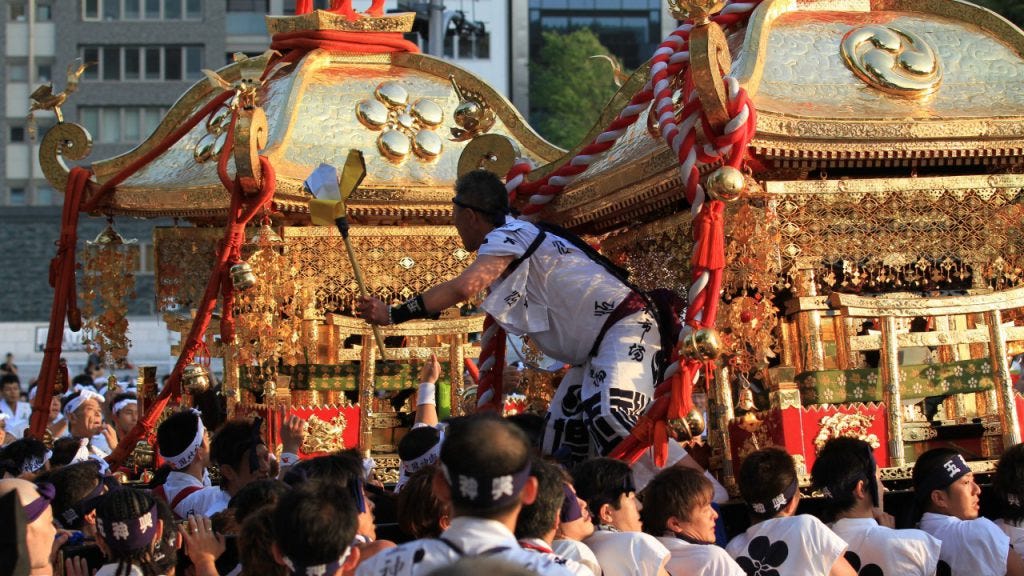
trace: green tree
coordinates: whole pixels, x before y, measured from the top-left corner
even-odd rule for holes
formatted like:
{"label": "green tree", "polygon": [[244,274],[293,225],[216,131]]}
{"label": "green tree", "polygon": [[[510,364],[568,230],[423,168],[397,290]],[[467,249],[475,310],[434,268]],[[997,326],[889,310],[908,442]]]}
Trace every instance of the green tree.
{"label": "green tree", "polygon": [[1019,0],[971,0],[976,4],[990,9],[1000,14],[1015,24],[1019,27],[1024,27],[1024,4]]}
{"label": "green tree", "polygon": [[530,60],[530,91],[531,123],[548,140],[564,148],[570,148],[578,144],[592,127],[600,112],[615,93],[614,77],[607,61],[589,57],[609,53],[593,32],[583,27],[567,34],[549,31],[542,32],[543,41],[540,53]]}

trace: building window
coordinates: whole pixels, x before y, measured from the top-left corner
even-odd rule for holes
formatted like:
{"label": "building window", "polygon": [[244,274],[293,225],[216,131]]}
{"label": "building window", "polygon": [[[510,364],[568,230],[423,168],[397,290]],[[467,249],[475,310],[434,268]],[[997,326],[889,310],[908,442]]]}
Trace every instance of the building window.
{"label": "building window", "polygon": [[97,143],[123,144],[138,144],[155,131],[166,109],[159,107],[109,107],[83,106],[78,108],[79,120]]}
{"label": "building window", "polygon": [[121,81],[169,81],[196,80],[202,78],[203,56],[203,46],[126,47],[112,46],[87,46],[81,48],[82,59],[87,62],[97,62],[98,64],[87,69],[83,77],[88,80]]}
{"label": "building window", "polygon": [[25,127],[21,126],[9,126],[9,142],[14,143],[18,143],[25,142],[26,138],[26,134]]}
{"label": "building window", "polygon": [[37,5],[36,10],[36,22],[47,22],[52,21],[52,7],[49,5]]}
{"label": "building window", "polygon": [[82,20],[183,20],[198,20],[202,18],[202,12],[203,0],[83,0]]}
{"label": "building window", "polygon": [[22,187],[11,187],[9,190],[9,205],[14,206],[25,206],[27,200],[26,189]]}
{"label": "building window", "polygon": [[46,83],[52,80],[52,64],[38,64],[37,69],[36,82]]}
{"label": "building window", "polygon": [[22,63],[9,63],[7,66],[7,78],[8,82],[28,82],[28,68],[26,64]]}
{"label": "building window", "polygon": [[27,9],[25,4],[21,3],[11,3],[9,6],[9,20],[16,22],[23,22],[27,20]]}
{"label": "building window", "polygon": [[44,184],[37,184],[35,194],[34,204],[38,206],[48,206],[53,205],[54,202],[55,192],[53,188]]}

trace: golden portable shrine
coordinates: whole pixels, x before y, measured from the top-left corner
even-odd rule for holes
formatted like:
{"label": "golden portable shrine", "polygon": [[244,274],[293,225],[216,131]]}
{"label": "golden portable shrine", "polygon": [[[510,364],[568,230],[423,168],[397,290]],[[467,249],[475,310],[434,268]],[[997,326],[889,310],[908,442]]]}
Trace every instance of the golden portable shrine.
{"label": "golden portable shrine", "polygon": [[[647,416],[617,456],[627,457],[674,434],[685,437],[692,395],[706,397],[711,465],[727,484],[744,454],[771,445],[784,447],[808,470],[818,446],[835,435],[853,435],[871,442],[888,478],[906,478],[916,454],[939,443],[954,443],[973,456],[976,471],[988,471],[1003,448],[1020,441],[1024,398],[1015,390],[1011,359],[1024,351],[1024,181],[1020,160],[1024,145],[1024,33],[991,11],[957,0],[775,0],[728,2],[669,1],[681,25],[615,95],[586,139],[571,151],[560,150],[540,138],[502,96],[465,70],[417,52],[401,35],[411,27],[412,15],[383,14],[377,3],[362,14],[344,0],[327,9],[267,19],[272,50],[257,58],[241,58],[186,91],[146,142],[125,155],[69,170],[63,159],[86,160],[91,142],[83,127],[61,121],[45,135],[39,155],[53,186],[67,191],[62,249],[56,258],[54,323],[75,317],[73,242],[77,214],[177,218],[178,225],[155,230],[158,302],[170,328],[183,334],[176,367],[160,396],[151,388],[135,439],[148,433],[168,403],[187,403],[189,390],[202,386],[209,358],[222,358],[229,414],[274,416],[280,406],[311,421],[306,454],[356,446],[392,469],[408,406],[394,405],[391,393],[416,386],[416,361],[434,353],[445,362],[444,408],[455,414],[474,409],[463,374],[480,357],[480,392],[522,398],[535,408],[550,398],[550,375],[527,367],[524,374],[506,372],[473,305],[447,311],[443,318],[383,327],[386,349],[379,348],[368,325],[351,314],[361,288],[337,230],[311,225],[305,178],[321,163],[340,165],[350,150],[363,151],[367,177],[345,202],[352,244],[370,292],[387,301],[402,300],[455,276],[473,260],[450,223],[452,184],[461,171],[482,167],[506,176],[514,204],[526,215],[563,225],[593,240],[644,289],[668,286],[689,301],[672,369]],[[56,382],[59,342],[48,348],[40,382]],[[97,286],[98,299],[112,307],[129,291],[123,286]],[[116,348],[117,338],[98,322],[98,340]]]}

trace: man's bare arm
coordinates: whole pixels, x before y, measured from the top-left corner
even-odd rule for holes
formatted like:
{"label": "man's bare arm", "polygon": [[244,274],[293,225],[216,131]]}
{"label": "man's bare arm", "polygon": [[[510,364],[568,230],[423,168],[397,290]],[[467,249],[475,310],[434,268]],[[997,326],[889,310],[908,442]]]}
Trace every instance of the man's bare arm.
{"label": "man's bare arm", "polygon": [[511,256],[489,256],[485,255],[479,257],[457,277],[453,279],[435,286],[423,293],[423,299],[428,311],[435,313],[441,311],[471,298],[491,285],[504,271],[510,262],[515,259]]}

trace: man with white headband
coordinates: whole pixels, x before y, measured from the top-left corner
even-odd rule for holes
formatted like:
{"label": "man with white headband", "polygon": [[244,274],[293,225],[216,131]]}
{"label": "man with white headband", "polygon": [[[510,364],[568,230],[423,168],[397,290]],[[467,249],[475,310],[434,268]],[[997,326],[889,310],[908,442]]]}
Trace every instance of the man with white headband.
{"label": "man with white headband", "polygon": [[436,356],[432,354],[419,373],[420,382],[417,393],[415,420],[411,430],[403,437],[398,446],[398,452],[400,460],[399,475],[394,491],[399,492],[410,477],[419,470],[436,463],[440,454],[440,449],[444,436],[443,426],[439,425],[436,407],[436,382],[440,375],[441,368]]}
{"label": "man with white headband", "polygon": [[113,397],[111,401],[110,410],[114,425],[114,429],[119,440],[127,435],[136,425],[138,418],[138,402],[136,394],[132,392],[122,392]]}
{"label": "man with white headband", "polygon": [[154,495],[166,501],[178,517],[183,518],[193,515],[209,517],[227,507],[230,496],[218,487],[212,486],[207,470],[210,456],[209,437],[198,411],[192,409],[173,414],[158,426],[157,437],[159,455],[171,469],[163,484],[154,490]]}
{"label": "man with white headband", "polygon": [[857,572],[844,557],[848,545],[818,519],[807,514],[795,515],[800,496],[794,461],[789,454],[779,448],[766,448],[748,455],[742,463],[738,481],[741,494],[747,505],[753,523],[746,531],[732,539],[725,548],[747,574],[783,574],[787,576],[856,576]]}
{"label": "man with white headband", "polygon": [[961,454],[950,448],[936,448],[923,453],[916,462],[912,474],[915,503],[923,513],[918,528],[941,540],[940,565],[945,563],[953,575],[986,576],[1024,576],[1024,560],[1012,551],[1008,536],[990,520],[979,516],[979,498],[981,490],[975,482],[973,473]]}
{"label": "man with white headband", "polygon": [[493,415],[476,415],[453,421],[447,429],[440,456],[441,465],[434,477],[433,488],[439,499],[450,503],[452,514],[451,526],[441,534],[440,538],[414,541],[381,552],[359,565],[356,576],[422,576],[467,556],[489,556],[523,566],[545,576],[571,576],[571,572],[555,559],[523,549],[517,541],[513,532],[521,507],[534,501],[537,495],[537,479],[530,476],[530,448],[525,434],[513,425]]}
{"label": "man with white headband", "polygon": [[80,447],[72,462],[80,462],[90,458],[102,462],[105,470],[105,464],[103,460],[109,453],[104,446],[97,445],[97,437],[105,432],[106,427],[103,420],[103,397],[95,392],[85,388],[64,397],[62,411],[68,422],[68,434],[80,443]]}

